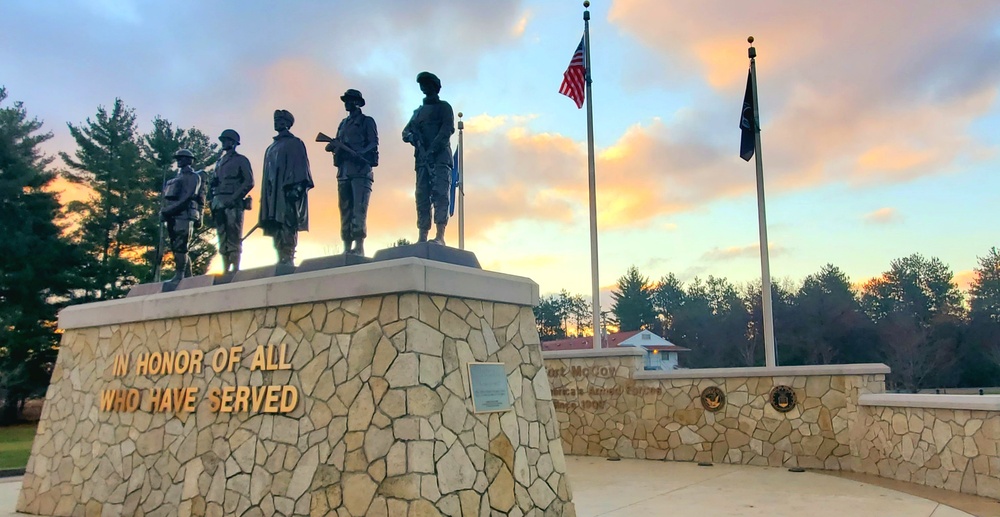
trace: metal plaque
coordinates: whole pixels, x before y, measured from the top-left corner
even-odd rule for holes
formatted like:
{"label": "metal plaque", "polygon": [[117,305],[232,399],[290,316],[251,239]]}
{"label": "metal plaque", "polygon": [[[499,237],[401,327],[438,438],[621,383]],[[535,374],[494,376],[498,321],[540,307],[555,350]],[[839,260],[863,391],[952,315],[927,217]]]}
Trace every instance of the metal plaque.
{"label": "metal plaque", "polygon": [[513,409],[504,363],[468,363],[468,371],[474,411],[476,413],[503,412]]}
{"label": "metal plaque", "polygon": [[726,401],[726,397],[723,391],[719,387],[711,386],[703,390],[700,397],[703,408],[708,411],[713,412],[717,412],[724,408]]}
{"label": "metal plaque", "polygon": [[784,385],[777,385],[771,391],[769,397],[770,405],[776,410],[783,413],[791,411],[796,406],[796,398],[794,390],[790,386]]}

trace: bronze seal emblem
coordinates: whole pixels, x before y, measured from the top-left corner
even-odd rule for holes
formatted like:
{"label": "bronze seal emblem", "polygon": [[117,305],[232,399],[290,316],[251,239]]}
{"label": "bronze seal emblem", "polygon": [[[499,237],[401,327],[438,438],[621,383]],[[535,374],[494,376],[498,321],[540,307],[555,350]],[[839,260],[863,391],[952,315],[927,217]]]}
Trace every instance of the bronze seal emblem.
{"label": "bronze seal emblem", "polygon": [[726,401],[726,397],[723,391],[719,387],[711,386],[706,388],[701,392],[700,399],[704,409],[711,412],[719,412],[725,405]]}
{"label": "bronze seal emblem", "polygon": [[783,413],[791,411],[796,406],[796,398],[795,393],[791,387],[786,385],[778,385],[773,388],[770,393],[769,398],[771,406],[777,411]]}

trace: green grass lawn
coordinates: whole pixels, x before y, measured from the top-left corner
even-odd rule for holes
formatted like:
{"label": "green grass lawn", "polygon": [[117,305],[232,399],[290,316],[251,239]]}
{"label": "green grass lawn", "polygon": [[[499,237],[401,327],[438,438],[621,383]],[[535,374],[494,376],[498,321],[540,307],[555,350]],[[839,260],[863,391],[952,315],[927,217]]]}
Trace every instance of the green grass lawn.
{"label": "green grass lawn", "polygon": [[37,423],[26,423],[9,426],[0,427],[0,469],[9,469],[24,468],[27,464],[30,455],[32,443],[35,435]]}

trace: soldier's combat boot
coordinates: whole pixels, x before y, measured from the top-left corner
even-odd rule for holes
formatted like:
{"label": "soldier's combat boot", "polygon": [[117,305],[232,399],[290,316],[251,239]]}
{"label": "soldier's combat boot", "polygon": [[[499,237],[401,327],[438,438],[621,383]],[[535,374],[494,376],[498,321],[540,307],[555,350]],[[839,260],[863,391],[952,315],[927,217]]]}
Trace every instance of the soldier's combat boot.
{"label": "soldier's combat boot", "polygon": [[445,245],[444,235],[445,233],[446,225],[442,224],[438,224],[436,227],[436,233],[435,237],[431,242],[436,244]]}
{"label": "soldier's combat boot", "polygon": [[418,242],[417,240],[418,243],[427,242],[427,238],[428,236],[429,230],[425,229],[420,229],[419,233]]}
{"label": "soldier's combat boot", "polygon": [[189,266],[189,258],[185,255],[175,256],[175,276],[167,282],[176,287],[186,275],[186,270]]}

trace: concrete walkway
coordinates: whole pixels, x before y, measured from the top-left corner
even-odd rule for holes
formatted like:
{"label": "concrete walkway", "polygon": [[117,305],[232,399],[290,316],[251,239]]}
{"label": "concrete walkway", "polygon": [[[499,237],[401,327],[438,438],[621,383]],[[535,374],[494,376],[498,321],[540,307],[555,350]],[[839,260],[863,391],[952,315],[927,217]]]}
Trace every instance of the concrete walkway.
{"label": "concrete walkway", "polygon": [[861,482],[815,473],[793,473],[783,468],[776,468],[724,465],[701,467],[694,463],[633,460],[610,462],[602,458],[584,457],[567,457],[567,468],[579,517],[627,517],[680,516],[705,517],[719,516],[816,517],[870,516],[887,517],[958,517],[970,514],[930,500]]}
{"label": "concrete walkway", "polygon": [[[579,517],[727,516],[808,517],[876,516],[881,517],[956,517],[973,515],[924,498],[854,480],[814,473],[793,473],[781,468],[720,465],[700,467],[693,463],[628,460],[610,462],[602,458],[567,457],[567,467]],[[0,479],[0,517],[22,516],[14,511],[21,485],[21,478]]]}

